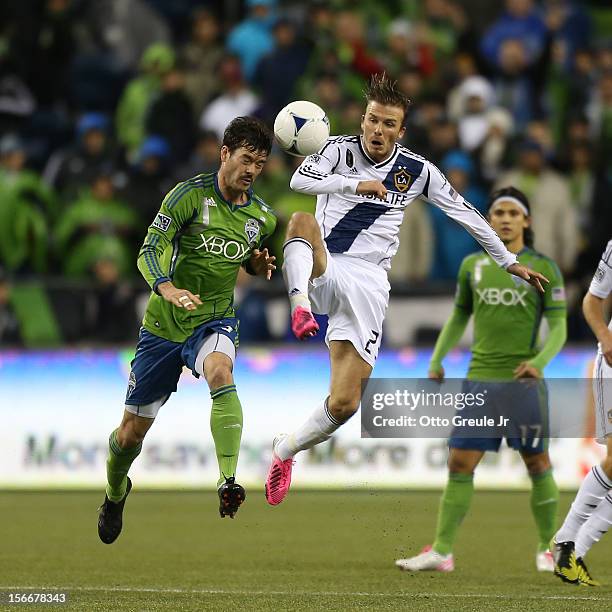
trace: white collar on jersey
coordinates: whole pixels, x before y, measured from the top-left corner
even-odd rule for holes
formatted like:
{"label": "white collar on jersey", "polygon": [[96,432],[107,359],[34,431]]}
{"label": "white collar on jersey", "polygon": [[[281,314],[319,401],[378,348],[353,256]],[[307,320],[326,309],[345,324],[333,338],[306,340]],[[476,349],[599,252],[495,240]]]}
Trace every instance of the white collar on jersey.
{"label": "white collar on jersey", "polygon": [[394,157],[397,152],[398,148],[398,144],[395,144],[393,149],[389,157],[383,161],[377,162],[370,157],[367,152],[363,143],[363,137],[359,135],[358,143],[360,151],[365,158],[369,162],[373,165],[377,167],[381,167],[385,165]]}

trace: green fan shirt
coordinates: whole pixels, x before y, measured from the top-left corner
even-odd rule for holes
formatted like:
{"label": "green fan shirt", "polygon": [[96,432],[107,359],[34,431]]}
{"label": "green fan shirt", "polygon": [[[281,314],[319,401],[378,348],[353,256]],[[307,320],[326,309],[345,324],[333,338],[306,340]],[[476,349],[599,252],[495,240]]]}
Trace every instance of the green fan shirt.
{"label": "green fan shirt", "polygon": [[472,355],[467,379],[481,380],[494,379],[511,379],[515,368],[522,362],[531,359],[539,352],[538,335],[542,316],[566,318],[566,303],[563,278],[556,264],[549,258],[529,248],[524,248],[518,255],[518,262],[544,275],[551,282],[543,285],[546,293],[542,294],[526,282],[500,268],[488,254],[480,252],[469,255],[463,260],[459,271],[455,305],[474,316],[474,340],[472,346]]}
{"label": "green fan shirt", "polygon": [[[147,235],[138,257],[138,268],[153,291],[150,297],[143,320],[143,327],[154,334],[175,342],[184,342],[198,326],[208,321],[234,316],[233,297],[239,269],[273,232],[276,226],[276,218],[270,207],[249,190],[249,200],[244,204],[238,205],[227,202],[219,191],[216,174],[202,174],[178,184],[164,199],[159,212],[148,229]],[[177,287],[200,295],[203,304],[193,311],[177,307],[163,299],[156,291],[159,284],[169,280]]]}

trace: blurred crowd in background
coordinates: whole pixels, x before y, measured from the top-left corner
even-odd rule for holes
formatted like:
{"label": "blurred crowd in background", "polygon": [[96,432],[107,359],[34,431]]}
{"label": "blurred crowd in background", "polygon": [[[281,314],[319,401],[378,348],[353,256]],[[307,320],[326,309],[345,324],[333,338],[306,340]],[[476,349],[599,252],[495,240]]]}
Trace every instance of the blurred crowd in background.
{"label": "blurred crowd in background", "polygon": [[[403,144],[441,167],[454,187],[483,212],[491,189],[512,184],[525,192],[531,200],[536,249],[555,259],[565,276],[571,305],[570,340],[585,340],[589,336],[576,311],[604,246],[612,236],[612,12],[607,2],[560,0],[387,0],[289,1],[271,0],[23,0],[0,4],[0,344],[30,345],[88,341],[132,343],[138,324],[138,299],[148,292],[134,265],[140,243],[166,192],[182,179],[217,169],[222,131],[235,115],[257,115],[272,125],[276,112],[293,99],[309,99],[327,110],[333,134],[358,133],[364,105],[363,88],[372,74],[388,71],[412,101]],[[408,207],[390,277],[397,296],[452,291],[461,258],[479,247],[468,234],[435,207],[418,200]],[[285,224],[295,210],[314,211],[315,199],[291,192],[287,184],[299,160],[275,149],[254,189],[278,214],[279,227],[271,248],[280,257]],[[249,277],[241,277],[240,296],[248,298],[242,313],[257,340],[268,339],[260,314],[269,293],[283,293],[279,273],[268,287]]]}

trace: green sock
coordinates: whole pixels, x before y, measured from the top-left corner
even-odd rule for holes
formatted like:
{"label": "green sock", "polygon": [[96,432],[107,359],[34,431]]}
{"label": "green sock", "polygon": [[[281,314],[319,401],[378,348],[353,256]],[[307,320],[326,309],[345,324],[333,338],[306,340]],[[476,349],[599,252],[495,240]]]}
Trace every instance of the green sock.
{"label": "green sock", "polygon": [[142,449],[142,442],[133,448],[126,449],[122,449],[119,444],[117,438],[117,430],[114,430],[109,437],[109,451],[107,461],[107,481],[106,494],[110,501],[117,502],[122,500],[126,493],[127,487],[127,474],[131,465]]}
{"label": "green sock", "polygon": [[224,482],[225,478],[235,476],[241,439],[243,419],[241,403],[237,395],[235,384],[230,384],[219,387],[211,392],[213,403],[211,413],[210,425],[215,445],[220,474],[218,485]]}
{"label": "green sock", "polygon": [[448,481],[440,502],[436,535],[432,548],[437,552],[444,555],[450,554],[454,543],[459,526],[467,513],[470,505],[474,489],[473,482],[473,474],[450,473]]}
{"label": "green sock", "polygon": [[552,468],[542,473],[531,476],[532,482],[532,489],[530,502],[531,508],[537,527],[539,539],[539,551],[547,550],[551,539],[556,531],[557,514],[559,498],[559,492],[552,473]]}

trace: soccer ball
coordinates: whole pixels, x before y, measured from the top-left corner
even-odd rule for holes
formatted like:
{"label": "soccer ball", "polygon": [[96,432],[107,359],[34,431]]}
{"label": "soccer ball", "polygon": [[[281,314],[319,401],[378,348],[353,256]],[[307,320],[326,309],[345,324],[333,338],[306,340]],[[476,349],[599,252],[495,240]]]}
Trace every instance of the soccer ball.
{"label": "soccer ball", "polygon": [[283,108],[278,114],[274,123],[274,133],[277,140],[283,150],[292,155],[299,156],[307,156],[318,152],[329,137],[330,129],[329,121],[324,111],[317,105],[308,101],[294,101]]}

